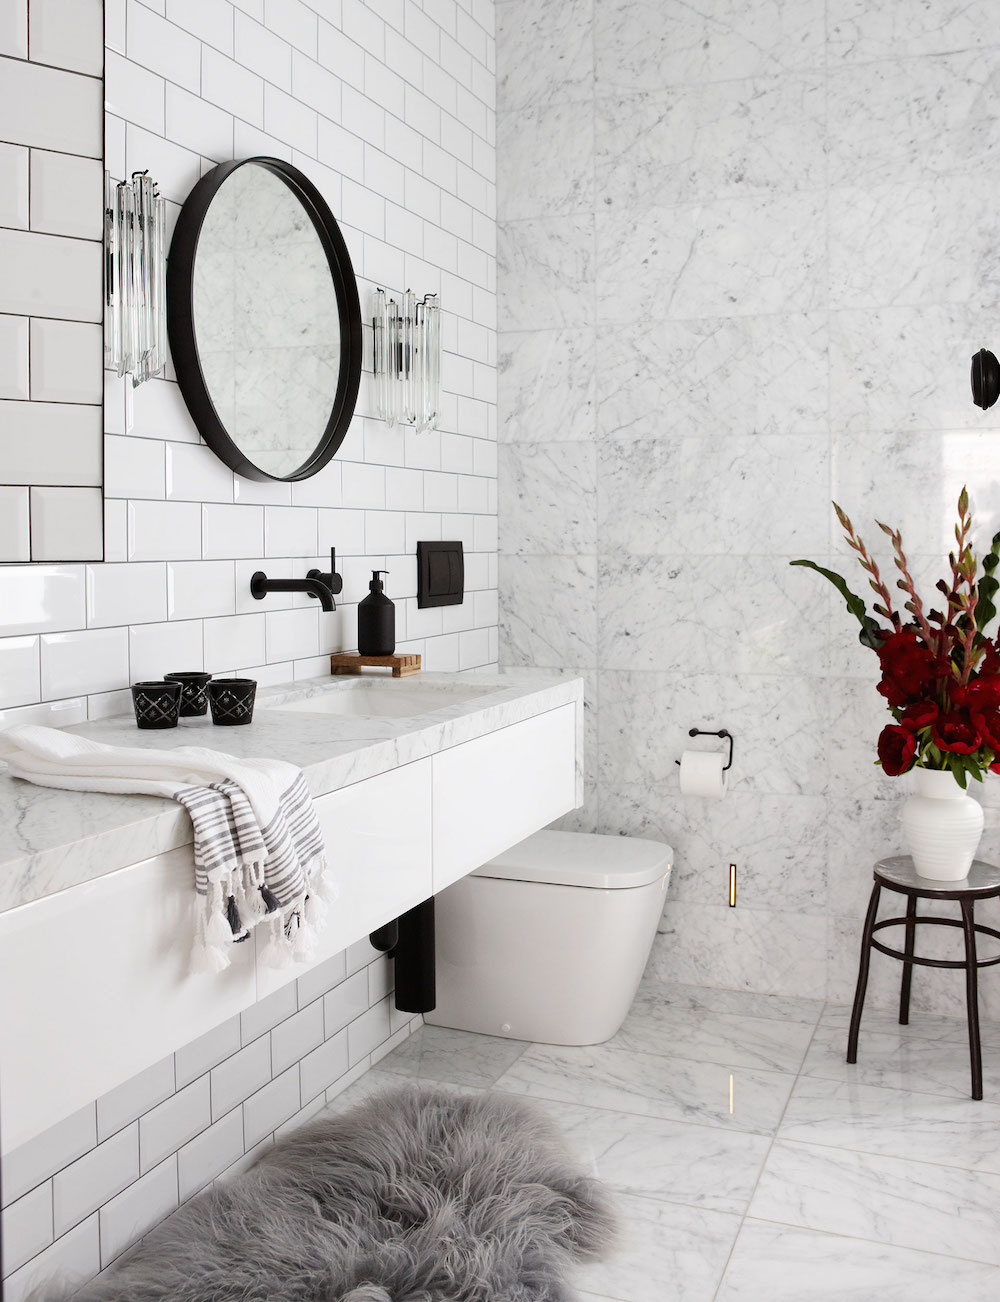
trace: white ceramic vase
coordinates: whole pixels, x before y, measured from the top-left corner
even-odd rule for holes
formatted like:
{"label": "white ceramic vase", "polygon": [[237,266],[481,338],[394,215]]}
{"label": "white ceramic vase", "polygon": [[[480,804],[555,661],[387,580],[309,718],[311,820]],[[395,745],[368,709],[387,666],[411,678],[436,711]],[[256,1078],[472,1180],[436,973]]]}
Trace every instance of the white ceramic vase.
{"label": "white ceramic vase", "polygon": [[916,790],[903,805],[902,820],[904,840],[914,862],[916,873],[922,877],[943,881],[957,881],[967,877],[983,832],[984,816],[982,807],[968,792],[961,789],[951,772],[917,768],[912,770]]}

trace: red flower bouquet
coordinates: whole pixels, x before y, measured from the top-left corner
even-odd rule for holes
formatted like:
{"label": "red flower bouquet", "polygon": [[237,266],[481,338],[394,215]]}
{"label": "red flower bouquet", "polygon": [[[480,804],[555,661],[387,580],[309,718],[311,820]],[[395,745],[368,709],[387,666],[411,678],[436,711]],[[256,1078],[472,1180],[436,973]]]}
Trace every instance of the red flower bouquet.
{"label": "red flower bouquet", "polygon": [[942,609],[926,609],[916,591],[902,547],[900,533],[879,522],[892,544],[895,564],[901,576],[895,586],[905,594],[902,611],[896,610],[878,567],[844,511],[834,502],[837,517],[879,600],[872,607],[883,623],[868,614],[864,601],[850,590],[841,576],[806,559],[790,562],[816,570],[834,584],[861,625],[860,641],[878,656],[881,673],[878,689],[895,721],[884,728],[877,742],[878,762],[890,777],[917,768],[949,770],[964,790],[969,775],[981,782],[985,770],[1000,772],[1000,643],[984,632],[997,613],[994,602],[1000,583],[994,576],[999,563],[1000,533],[993,540],[991,551],[982,562],[982,574],[971,544],[972,519],[965,487],[958,500],[957,551],[949,555],[950,575],[937,583]]}

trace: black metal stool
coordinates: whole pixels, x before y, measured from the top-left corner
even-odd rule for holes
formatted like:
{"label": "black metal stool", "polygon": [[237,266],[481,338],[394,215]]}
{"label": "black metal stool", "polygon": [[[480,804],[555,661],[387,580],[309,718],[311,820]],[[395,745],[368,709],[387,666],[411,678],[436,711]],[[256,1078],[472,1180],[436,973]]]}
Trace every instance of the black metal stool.
{"label": "black metal stool", "polygon": [[[912,965],[965,970],[973,1100],[982,1100],[983,1094],[978,999],[978,969],[1000,963],[1000,955],[985,959],[977,959],[976,932],[1000,939],[999,930],[974,922],[975,901],[1000,896],[1000,868],[980,861],[974,861],[967,878],[953,883],[939,882],[917,875],[911,856],[891,856],[875,863],[874,884],[865,922],[858,979],[850,1026],[847,1063],[856,1063],[859,1031],[868,978],[872,948],[903,961],[899,1015],[900,1025],[908,1025]],[[917,956],[914,952],[916,927],[916,923],[963,928],[965,943],[965,960],[946,960]],[[917,916],[917,902],[920,898],[959,901],[962,919]],[[882,887],[907,897],[906,915],[875,922]],[[904,952],[893,949],[874,939],[874,932],[895,925],[905,926]]]}

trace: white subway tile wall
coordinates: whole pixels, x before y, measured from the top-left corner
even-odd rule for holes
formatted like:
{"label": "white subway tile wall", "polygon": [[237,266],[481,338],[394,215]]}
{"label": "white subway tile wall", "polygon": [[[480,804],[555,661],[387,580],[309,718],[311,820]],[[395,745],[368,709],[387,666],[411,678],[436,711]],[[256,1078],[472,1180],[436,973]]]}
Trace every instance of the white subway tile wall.
{"label": "white subway tile wall", "polygon": [[[97,0],[8,0],[0,17],[0,314],[0,494],[0,563],[98,560],[103,556],[101,388],[101,309],[103,4]],[[21,681],[22,705],[38,699],[39,687]],[[12,704],[9,681],[4,703]],[[11,631],[0,623],[0,635]]]}
{"label": "white subway tile wall", "polygon": [[21,1302],[35,1289],[84,1281],[106,1267],[173,1210],[219,1178],[227,1178],[275,1138],[308,1120],[422,1022],[419,1015],[398,1013],[393,1004],[392,962],[363,941],[288,985],[4,1157],[2,1171],[4,1268],[3,1299]]}
{"label": "white subway tile wall", "polygon": [[[167,200],[170,225],[195,181],[217,161],[264,152],[292,160],[319,186],[339,220],[351,254],[364,309],[375,286],[442,293],[445,355],[441,430],[422,435],[375,419],[371,373],[364,374],[355,418],[334,464],[300,484],[264,483],[236,477],[203,445],[180,395],[174,371],[134,390],[131,426],[127,430],[124,383],[105,372],[103,448],[100,429],[101,211],[101,80],[88,23],[100,22],[99,3],[34,0],[6,6],[0,34],[0,503],[0,678],[0,719],[41,718],[39,703],[66,701],[60,720],[76,719],[81,698],[92,718],[129,704],[121,689],[139,677],[185,667],[252,674],[262,682],[324,673],[327,652],[356,646],[356,608],[374,566],[390,570],[387,592],[396,600],[398,649],[423,652],[427,669],[477,669],[497,664],[495,140],[494,7],[492,0],[399,0],[391,6],[296,0],[255,3],[110,0],[105,7],[105,162],[114,177],[149,167]],[[416,541],[462,538],[466,549],[467,601],[448,617],[416,611]],[[308,600],[250,597],[249,577],[257,568],[287,578],[327,563],[333,546],[346,584],[335,615],[322,614]],[[61,638],[43,643],[35,662],[18,639],[45,633]],[[101,559],[99,488],[104,484],[103,555],[114,567],[70,563]],[[28,557],[66,564],[23,567]],[[67,514],[55,489],[72,490]]]}

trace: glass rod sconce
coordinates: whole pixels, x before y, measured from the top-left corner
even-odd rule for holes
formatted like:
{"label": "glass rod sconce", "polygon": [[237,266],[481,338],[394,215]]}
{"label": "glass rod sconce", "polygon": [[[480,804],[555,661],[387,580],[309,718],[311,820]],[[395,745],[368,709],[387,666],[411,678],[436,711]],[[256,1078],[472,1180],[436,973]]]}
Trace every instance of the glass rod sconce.
{"label": "glass rod sconce", "polygon": [[105,171],[105,365],[122,377],[131,373],[133,388],[164,371],[167,345],[165,287],[165,203],[147,172],[134,173],[131,180],[115,184]]}
{"label": "glass rod sconce", "polygon": [[437,294],[427,294],[420,300],[411,290],[402,295],[399,304],[379,288],[373,296],[374,360],[378,416],[391,427],[398,423],[413,424],[419,432],[436,427],[440,409],[441,365],[440,302]]}

